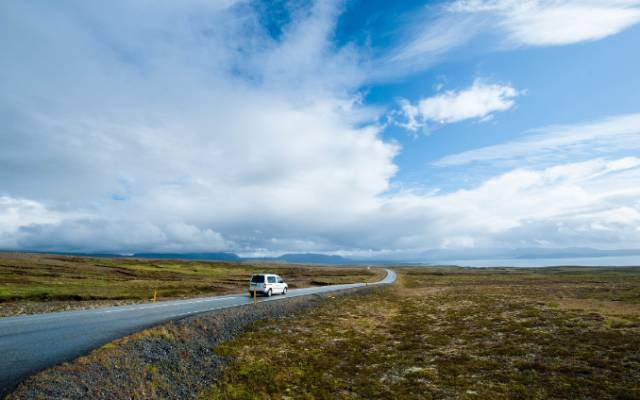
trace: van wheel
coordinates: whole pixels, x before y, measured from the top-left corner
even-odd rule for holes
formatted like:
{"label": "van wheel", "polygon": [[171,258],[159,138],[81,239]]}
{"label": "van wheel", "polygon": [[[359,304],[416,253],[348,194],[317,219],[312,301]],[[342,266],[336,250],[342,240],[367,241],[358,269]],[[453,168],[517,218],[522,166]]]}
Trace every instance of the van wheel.
{"label": "van wheel", "polygon": [[285,295],[287,294],[287,290],[286,286],[283,290],[282,294]]}
{"label": "van wheel", "polygon": [[272,295],[272,289],[269,289],[267,292],[267,297],[271,297]]}

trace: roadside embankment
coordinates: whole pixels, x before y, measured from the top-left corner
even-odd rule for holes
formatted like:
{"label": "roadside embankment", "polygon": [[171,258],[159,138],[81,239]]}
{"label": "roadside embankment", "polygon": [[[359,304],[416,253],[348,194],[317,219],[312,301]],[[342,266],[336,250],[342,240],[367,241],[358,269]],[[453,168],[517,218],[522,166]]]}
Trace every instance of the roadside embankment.
{"label": "roadside embankment", "polygon": [[36,374],[21,384],[8,398],[19,399],[61,398],[70,399],[103,399],[126,398],[144,399],[159,398],[196,398],[220,376],[223,366],[229,362],[229,358],[216,353],[215,348],[219,343],[234,337],[256,322],[266,320],[276,320],[337,297],[366,294],[383,289],[379,287],[364,287],[321,295],[306,296],[260,303],[254,306],[236,307],[199,315],[149,329],[115,341],[83,357]]}

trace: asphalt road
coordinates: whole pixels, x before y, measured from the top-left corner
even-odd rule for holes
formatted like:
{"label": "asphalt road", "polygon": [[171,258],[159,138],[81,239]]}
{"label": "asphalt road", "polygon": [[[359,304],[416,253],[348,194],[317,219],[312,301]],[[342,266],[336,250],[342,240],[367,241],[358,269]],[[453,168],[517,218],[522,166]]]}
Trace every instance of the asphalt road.
{"label": "asphalt road", "polygon": [[[0,318],[0,398],[11,390],[23,379],[38,371],[78,357],[113,340],[168,321],[180,319],[195,314],[236,306],[252,304],[252,299],[247,294],[222,296],[103,308]],[[277,301],[287,298],[336,291],[365,286],[361,283],[289,290],[286,296],[259,297],[258,301]],[[387,277],[373,285],[392,283],[396,278],[395,272],[387,269]]]}

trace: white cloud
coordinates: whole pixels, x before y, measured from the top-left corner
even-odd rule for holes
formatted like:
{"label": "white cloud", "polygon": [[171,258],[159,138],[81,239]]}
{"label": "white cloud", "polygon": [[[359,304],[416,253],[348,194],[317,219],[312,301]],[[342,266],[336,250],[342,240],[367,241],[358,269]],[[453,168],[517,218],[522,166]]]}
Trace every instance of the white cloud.
{"label": "white cloud", "polygon": [[[4,247],[72,249],[203,250],[247,250],[300,240],[320,247],[337,245],[326,238],[376,205],[376,196],[385,191],[397,169],[393,162],[399,146],[380,140],[376,111],[360,105],[356,88],[361,80],[356,53],[348,47],[336,50],[330,40],[336,18],[336,4],[318,1],[294,19],[280,39],[271,38],[247,3],[219,5],[206,2],[162,3],[149,9],[125,2],[101,5],[78,2],[73,10],[25,3],[2,4],[0,14],[0,42],[5,55],[0,59],[0,116],[4,127],[0,133],[0,194],[31,204],[32,212],[23,204],[19,215],[3,218]],[[59,219],[34,218],[39,213]]]}
{"label": "white cloud", "polygon": [[384,224],[391,237],[397,235],[393,242],[386,244],[391,248],[418,249],[474,246],[482,248],[521,247],[536,247],[541,243],[550,243],[549,247],[591,246],[598,248],[635,248],[640,238],[637,228],[640,218],[640,157],[613,160],[595,159],[583,162],[563,164],[541,169],[516,169],[491,178],[476,187],[434,196],[399,195],[388,199],[383,207],[388,217]]}
{"label": "white cloud", "polygon": [[440,166],[448,166],[461,165],[476,162],[522,163],[527,160],[534,162],[551,162],[571,156],[578,157],[585,154],[592,157],[596,154],[609,154],[624,151],[640,151],[640,114],[629,114],[614,117],[610,117],[600,121],[572,125],[552,126],[527,132],[524,138],[500,144],[481,148],[447,156],[438,160],[434,164]]}
{"label": "white cloud", "polygon": [[477,79],[472,86],[466,89],[458,91],[449,91],[432,97],[421,99],[415,106],[403,99],[400,104],[401,108],[400,114],[404,117],[405,121],[398,123],[405,128],[414,131],[425,126],[430,122],[442,124],[448,124],[471,119],[483,119],[490,118],[493,113],[510,110],[515,103],[515,99],[520,93],[509,85],[490,84]]}
{"label": "white cloud", "polygon": [[569,45],[589,41],[599,40],[617,34],[634,25],[640,23],[640,2],[636,0],[456,0],[437,6],[426,7],[416,18],[411,29],[406,29],[403,33],[403,40],[383,61],[389,65],[388,70],[414,71],[431,65],[438,62],[450,52],[480,38],[493,40],[473,42],[478,47],[489,49]]}
{"label": "white cloud", "polygon": [[39,224],[26,225],[17,230],[12,236],[16,240],[13,248],[32,249],[50,251],[94,251],[127,253],[144,251],[163,252],[202,251],[223,251],[233,248],[236,244],[223,238],[221,234],[209,228],[201,228],[183,223],[171,223],[165,224],[152,220],[146,221],[134,218],[130,219],[101,218],[96,216],[88,218],[66,218],[57,223]]}
{"label": "white cloud", "polygon": [[112,219],[116,216],[101,216],[51,210],[41,203],[31,200],[1,196],[0,201],[0,249],[17,249],[61,251],[85,251],[89,249],[96,251],[138,251],[142,249],[154,251],[181,251],[187,249],[193,251],[201,250],[206,251],[231,249],[235,244],[224,239],[219,233],[207,228],[202,229],[183,223],[169,223],[157,226],[156,221],[142,221],[132,216],[122,220]]}
{"label": "white cloud", "polygon": [[509,42],[517,45],[540,46],[566,45],[586,41],[598,40],[620,32],[627,28],[640,22],[640,2],[624,0],[481,0],[460,0],[449,6],[449,10],[456,13],[475,14],[479,13],[492,14],[496,19],[497,25],[506,32]]}
{"label": "white cloud", "polygon": [[[411,64],[415,63],[416,59],[422,56],[427,56],[418,66],[424,67],[434,62],[437,57],[446,53],[452,49],[463,44],[479,33],[479,27],[475,17],[463,18],[456,17],[452,18],[446,14],[441,14],[436,18],[426,18],[419,21],[414,28],[404,34],[409,39],[400,44],[397,49],[388,56],[387,62],[392,64],[397,68],[402,68],[401,64],[408,64],[402,69],[412,68]],[[414,64],[413,68],[418,67]]]}
{"label": "white cloud", "polygon": [[0,248],[19,248],[16,233],[21,227],[25,226],[41,224],[55,224],[62,220],[61,215],[48,210],[41,204],[35,201],[24,199],[14,198],[7,196],[0,196]]}
{"label": "white cloud", "polygon": [[[76,1],[72,10],[43,3],[5,2],[0,4],[0,71],[0,183],[0,247],[50,250],[163,251],[207,251],[228,250],[251,254],[273,254],[282,251],[326,251],[347,254],[400,254],[438,247],[524,245],[535,243],[621,247],[638,243],[640,173],[636,157],[588,160],[583,163],[556,162],[554,167],[515,169],[489,178],[477,186],[450,193],[388,192],[397,169],[394,162],[399,146],[381,139],[377,125],[378,110],[361,105],[358,89],[364,78],[359,53],[349,46],[337,49],[331,39],[338,3],[320,2],[296,16],[280,38],[272,38],[258,22],[259,17],[245,2],[212,4],[202,1],[154,2],[154,8],[129,2],[91,3]],[[416,128],[425,123],[480,119],[511,108],[518,93],[511,86],[477,82],[469,89],[447,92],[404,107]],[[630,143],[633,131],[609,136],[594,134],[600,143]],[[631,116],[610,125],[621,131],[637,123]]]}

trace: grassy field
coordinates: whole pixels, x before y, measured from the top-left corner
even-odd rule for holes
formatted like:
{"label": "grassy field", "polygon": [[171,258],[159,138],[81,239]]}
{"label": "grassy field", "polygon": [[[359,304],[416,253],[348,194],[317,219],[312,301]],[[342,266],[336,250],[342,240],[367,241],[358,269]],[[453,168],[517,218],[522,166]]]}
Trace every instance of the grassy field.
{"label": "grassy field", "polygon": [[160,299],[215,295],[237,292],[245,290],[249,276],[253,273],[264,271],[274,272],[284,277],[291,288],[379,280],[385,272],[376,269],[332,267],[312,267],[277,264],[273,265],[188,261],[95,258],[19,253],[0,253],[0,316],[92,306],[148,301],[156,289]]}
{"label": "grassy field", "polygon": [[422,268],[418,269],[399,269],[399,283],[393,287],[364,297],[341,298],[292,318],[257,323],[247,332],[219,346],[215,352],[232,360],[218,382],[202,395],[202,399],[259,399],[263,398],[344,399],[450,399],[640,399],[640,269],[585,268],[506,269]]}

